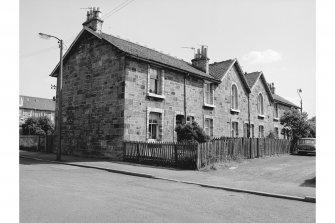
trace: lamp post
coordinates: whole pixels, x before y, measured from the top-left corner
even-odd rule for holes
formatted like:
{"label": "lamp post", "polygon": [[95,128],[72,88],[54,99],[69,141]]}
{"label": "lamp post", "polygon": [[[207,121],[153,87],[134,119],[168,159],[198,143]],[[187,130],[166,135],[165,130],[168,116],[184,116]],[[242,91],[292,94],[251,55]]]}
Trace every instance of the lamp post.
{"label": "lamp post", "polygon": [[61,159],[61,124],[62,108],[61,103],[62,105],[62,85],[63,65],[63,40],[51,35],[46,34],[42,33],[39,33],[39,36],[44,39],[47,39],[54,38],[58,40],[60,51],[60,61],[59,74],[57,78],[57,82],[58,102],[58,143],[57,158],[56,158],[59,162]]}
{"label": "lamp post", "polygon": [[302,115],[302,99],[300,93],[302,93],[302,90],[301,89],[297,89],[297,92],[300,98],[300,103],[301,107],[300,105],[301,113]]}

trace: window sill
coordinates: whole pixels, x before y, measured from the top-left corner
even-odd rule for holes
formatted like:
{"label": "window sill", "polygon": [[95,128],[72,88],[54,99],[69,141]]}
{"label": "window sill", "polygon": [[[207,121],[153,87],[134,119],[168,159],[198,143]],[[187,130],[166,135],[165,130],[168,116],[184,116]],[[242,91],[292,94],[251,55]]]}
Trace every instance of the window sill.
{"label": "window sill", "polygon": [[265,115],[260,115],[259,113],[258,118],[260,119],[264,119],[265,117]]}
{"label": "window sill", "polygon": [[240,113],[240,110],[231,108],[231,110],[230,108],[231,113],[238,113],[236,114]]}
{"label": "window sill", "polygon": [[279,118],[275,118],[272,120],[276,121],[279,121]]}
{"label": "window sill", "polygon": [[209,108],[215,108],[215,105],[214,104],[210,104],[204,103],[204,105],[202,106]]}
{"label": "window sill", "polygon": [[149,97],[151,97],[161,99],[165,99],[165,96],[164,95],[160,95],[153,93],[148,92],[147,95]]}

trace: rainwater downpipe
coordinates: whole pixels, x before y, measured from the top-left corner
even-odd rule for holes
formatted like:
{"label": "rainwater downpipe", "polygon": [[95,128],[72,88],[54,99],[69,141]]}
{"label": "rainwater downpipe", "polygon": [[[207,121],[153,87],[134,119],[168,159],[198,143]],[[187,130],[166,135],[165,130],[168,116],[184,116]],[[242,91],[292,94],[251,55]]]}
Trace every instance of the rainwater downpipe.
{"label": "rainwater downpipe", "polygon": [[187,108],[187,104],[186,99],[187,99],[186,90],[186,78],[190,75],[187,73],[185,73],[184,80],[184,124],[186,124],[187,118],[187,110],[186,112]]}

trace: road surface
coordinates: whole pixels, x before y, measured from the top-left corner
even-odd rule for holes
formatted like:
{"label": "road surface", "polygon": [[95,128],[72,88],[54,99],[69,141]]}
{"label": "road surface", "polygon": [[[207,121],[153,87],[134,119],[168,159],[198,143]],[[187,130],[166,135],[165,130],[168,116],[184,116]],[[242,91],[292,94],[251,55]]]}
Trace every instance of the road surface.
{"label": "road surface", "polygon": [[282,222],[315,222],[315,203],[310,203],[259,196],[241,193],[237,193],[185,184],[151,179],[112,173],[106,171],[70,166],[59,164],[46,163],[20,158],[20,223],[30,222],[34,223],[45,222],[51,223],[56,222],[168,222]]}

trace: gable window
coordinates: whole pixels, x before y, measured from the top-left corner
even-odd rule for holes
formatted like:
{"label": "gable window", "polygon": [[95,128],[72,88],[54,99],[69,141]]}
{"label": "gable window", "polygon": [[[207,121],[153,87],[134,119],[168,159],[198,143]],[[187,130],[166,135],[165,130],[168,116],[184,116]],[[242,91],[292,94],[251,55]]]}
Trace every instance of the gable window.
{"label": "gable window", "polygon": [[161,123],[161,114],[156,112],[150,112],[149,117],[149,130],[148,128],[149,134],[149,140],[160,140],[159,128]]}
{"label": "gable window", "polygon": [[277,119],[279,118],[278,105],[279,104],[275,104],[274,107],[274,118]]}
{"label": "gable window", "polygon": [[204,129],[207,135],[208,135],[212,138],[214,134],[213,133],[213,119],[211,118],[205,118]]}
{"label": "gable window", "polygon": [[258,114],[263,116],[264,114],[264,106],[263,95],[260,93],[259,92],[258,99],[257,108]]}
{"label": "gable window", "polygon": [[235,110],[238,110],[238,92],[237,87],[234,83],[232,86],[231,93],[231,108]]}
{"label": "gable window", "polygon": [[204,101],[205,105],[215,106],[214,105],[214,84],[209,83],[205,83],[204,86],[204,92],[205,90],[204,97]]}
{"label": "gable window", "polygon": [[238,135],[238,122],[232,122],[231,135],[231,137],[238,137],[239,133]]}
{"label": "gable window", "polygon": [[264,127],[265,126],[261,125],[259,127],[259,138],[264,138]]}

